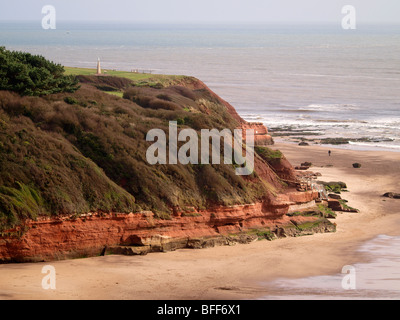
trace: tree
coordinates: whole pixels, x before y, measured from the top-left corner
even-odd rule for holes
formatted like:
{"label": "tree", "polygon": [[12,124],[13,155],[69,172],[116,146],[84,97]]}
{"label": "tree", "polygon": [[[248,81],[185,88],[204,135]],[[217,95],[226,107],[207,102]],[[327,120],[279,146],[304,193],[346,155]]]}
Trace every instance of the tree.
{"label": "tree", "polygon": [[40,96],[57,93],[66,92],[73,93],[79,88],[77,79],[73,76],[68,76],[64,75],[64,68],[61,64],[56,64],[39,55],[33,55],[29,53],[6,50],[6,47],[0,47],[0,90],[4,90],[15,91],[22,95],[35,96]]}

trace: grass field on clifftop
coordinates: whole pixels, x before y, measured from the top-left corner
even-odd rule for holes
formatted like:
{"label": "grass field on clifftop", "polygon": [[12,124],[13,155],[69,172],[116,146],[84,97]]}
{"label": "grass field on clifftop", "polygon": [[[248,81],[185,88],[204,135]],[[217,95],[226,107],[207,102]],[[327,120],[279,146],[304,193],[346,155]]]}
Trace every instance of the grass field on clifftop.
{"label": "grass field on clifftop", "polygon": [[[165,75],[145,73],[137,73],[124,71],[104,69],[102,71],[104,76],[105,75],[126,78],[134,82],[135,83],[139,83],[144,80],[148,82],[154,82],[167,83],[172,81],[170,80],[177,80],[187,78],[186,76],[172,75]],[[65,74],[68,75],[75,75],[73,76],[82,75],[91,76],[96,75],[97,70],[95,69],[82,68],[70,67],[65,67]]]}

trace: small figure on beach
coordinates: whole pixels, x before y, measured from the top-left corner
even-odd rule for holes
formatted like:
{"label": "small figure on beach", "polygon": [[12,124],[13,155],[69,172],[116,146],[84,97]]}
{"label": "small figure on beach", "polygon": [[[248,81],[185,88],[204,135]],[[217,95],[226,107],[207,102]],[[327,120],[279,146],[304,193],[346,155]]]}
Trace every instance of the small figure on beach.
{"label": "small figure on beach", "polygon": [[329,156],[331,156],[331,150],[329,150],[328,153]]}

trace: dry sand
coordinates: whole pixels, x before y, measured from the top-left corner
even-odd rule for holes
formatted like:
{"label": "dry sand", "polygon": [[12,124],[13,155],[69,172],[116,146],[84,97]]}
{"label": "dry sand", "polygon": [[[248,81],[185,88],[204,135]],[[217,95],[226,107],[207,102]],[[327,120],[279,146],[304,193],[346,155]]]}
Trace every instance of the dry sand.
{"label": "dry sand", "polygon": [[[337,225],[337,233],[321,234],[297,238],[288,238],[271,241],[261,241],[246,245],[238,245],[234,247],[221,247],[199,250],[182,250],[166,253],[155,253],[144,256],[111,256],[46,263],[0,265],[0,299],[206,299],[253,299],[270,294],[269,288],[260,283],[281,277],[292,278],[339,273],[344,265],[367,261],[369,256],[356,252],[362,243],[380,234],[393,235],[400,235],[400,200],[381,198],[384,192],[400,192],[400,152],[356,151],[333,149],[332,157],[328,157],[328,149],[316,146],[302,147],[286,144],[279,144],[273,147],[280,149],[293,164],[297,165],[305,161],[311,161],[315,166],[311,169],[322,174],[321,181],[346,181],[350,192],[343,195],[349,201],[349,205],[360,209],[360,213],[341,213],[335,221]],[[43,290],[41,284],[44,275],[41,271],[43,266],[49,264],[54,266],[56,271],[56,290]],[[355,162],[360,162],[363,168],[355,169],[351,166]]]}

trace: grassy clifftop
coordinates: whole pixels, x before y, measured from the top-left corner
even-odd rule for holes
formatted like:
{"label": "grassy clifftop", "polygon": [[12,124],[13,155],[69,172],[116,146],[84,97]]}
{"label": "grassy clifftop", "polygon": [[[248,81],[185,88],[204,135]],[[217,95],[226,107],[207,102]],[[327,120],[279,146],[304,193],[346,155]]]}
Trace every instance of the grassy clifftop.
{"label": "grassy clifftop", "polygon": [[[168,132],[168,121],[177,121],[181,128],[208,129],[238,128],[237,120],[212,92],[204,88],[196,89],[191,85],[195,79],[181,76],[165,76],[110,72],[110,76],[94,77],[91,70],[67,68],[66,75],[82,74],[79,78],[81,87],[75,92],[51,94],[39,97],[20,96],[17,92],[0,91],[0,231],[21,224],[26,217],[34,219],[39,215],[56,216],[62,214],[79,214],[96,211],[129,213],[144,210],[152,210],[161,218],[169,219],[173,208],[204,208],[212,204],[231,205],[249,203],[268,197],[271,193],[282,187],[278,178],[272,174],[267,180],[260,178],[256,172],[250,177],[235,176],[235,165],[148,165],[146,158],[146,151],[150,144],[145,139],[147,132],[156,127]],[[126,99],[108,94],[119,91]]]}
{"label": "grassy clifftop", "polygon": [[[143,84],[161,84],[166,87],[174,84],[180,81],[184,81],[191,78],[191,77],[180,75],[163,75],[159,74],[139,73],[123,71],[115,70],[110,70],[104,69],[102,71],[104,76],[109,76],[123,78],[130,80],[133,84],[138,85]],[[65,75],[70,76],[92,76],[96,75],[97,69],[80,68],[70,67],[65,67]]]}

